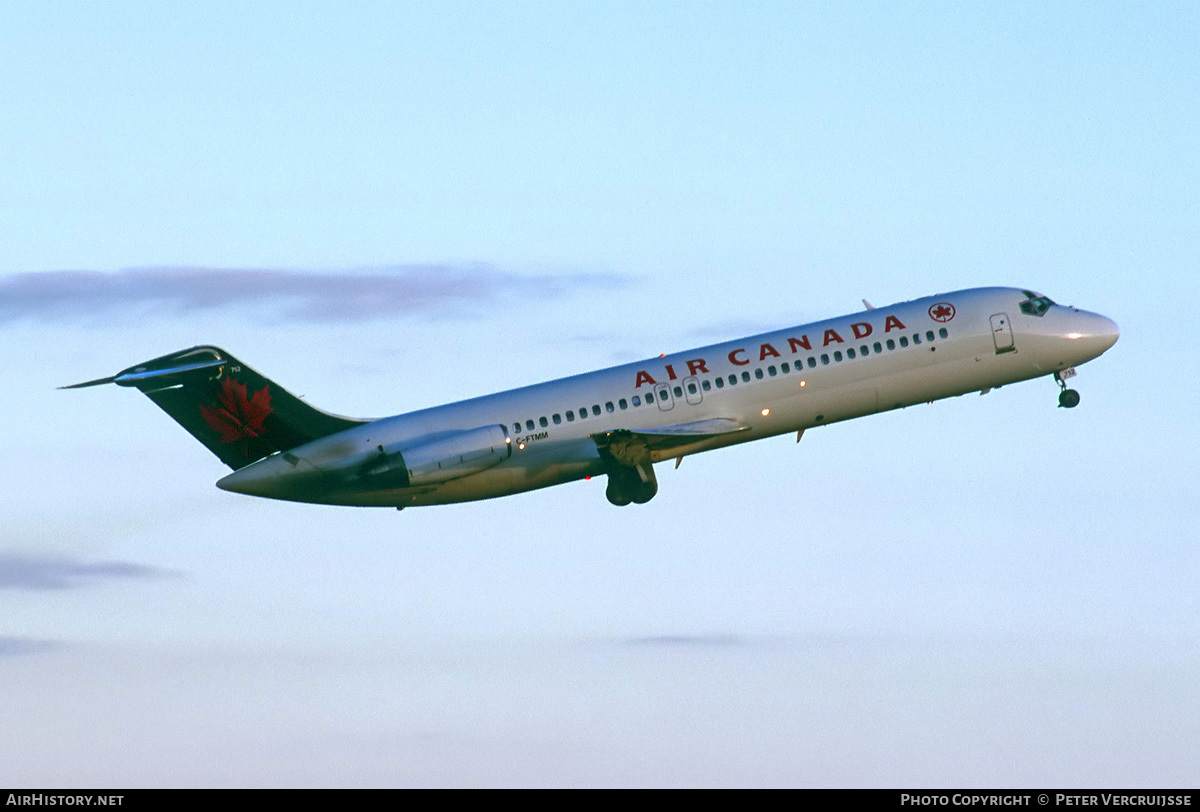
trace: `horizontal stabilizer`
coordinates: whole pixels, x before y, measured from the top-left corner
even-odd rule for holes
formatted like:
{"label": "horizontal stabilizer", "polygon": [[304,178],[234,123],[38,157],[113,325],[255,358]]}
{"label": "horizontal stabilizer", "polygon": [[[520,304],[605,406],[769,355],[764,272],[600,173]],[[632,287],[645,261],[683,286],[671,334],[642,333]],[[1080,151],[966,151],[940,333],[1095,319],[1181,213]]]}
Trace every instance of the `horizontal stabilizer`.
{"label": "horizontal stabilizer", "polygon": [[76,389],[110,383],[139,390],[167,413],[226,464],[237,470],[265,457],[362,424],[366,421],[342,417],[316,409],[243,363],[222,349],[210,346],[200,346],[163,356],[126,369],[113,376],[84,382],[61,388]]}
{"label": "horizontal stabilizer", "polygon": [[116,383],[116,376],[102,378],[74,384],[57,387],[59,390],[76,389],[84,388],[113,383]]}
{"label": "horizontal stabilizer", "polygon": [[135,367],[113,376],[61,387],[59,389],[76,389],[112,383],[125,387],[135,386],[141,389],[149,388],[156,382],[172,385],[167,379],[196,371],[221,367],[229,363],[228,357],[219,359],[176,365],[163,368],[155,368]]}

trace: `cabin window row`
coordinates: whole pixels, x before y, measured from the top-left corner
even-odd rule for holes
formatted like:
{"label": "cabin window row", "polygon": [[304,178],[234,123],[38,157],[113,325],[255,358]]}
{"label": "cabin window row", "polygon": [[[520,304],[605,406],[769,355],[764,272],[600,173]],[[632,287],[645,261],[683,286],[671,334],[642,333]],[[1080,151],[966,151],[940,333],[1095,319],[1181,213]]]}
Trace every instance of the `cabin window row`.
{"label": "cabin window row", "polygon": [[[604,404],[593,404],[590,408],[585,406],[581,408],[538,418],[525,420],[523,425],[519,422],[511,424],[514,432],[533,431],[538,427],[547,428],[551,425],[560,425],[564,422],[568,423],[598,417],[605,413],[612,413],[638,407],[644,404],[656,403],[654,391],[649,391],[641,395],[633,395],[630,399],[622,398],[614,402],[610,400]],[[678,385],[674,387],[673,393],[676,398],[684,398],[684,387]],[[688,383],[687,388],[689,394],[695,394],[699,391],[696,383]],[[711,384],[706,380],[703,385],[703,391],[711,391]],[[667,399],[668,395],[663,395],[662,399]]]}
{"label": "cabin window row", "polygon": [[[921,344],[923,340],[927,342],[948,338],[948,329],[943,327],[936,332],[929,330],[924,333],[913,333],[911,337],[903,336],[861,345],[857,348],[849,348],[844,351],[840,350],[795,360],[794,370],[798,372],[804,369],[806,365],[810,369],[870,355]],[[766,377],[776,377],[779,373],[788,374],[793,370],[793,366],[790,362],[783,362],[778,367],[771,365],[765,368],[756,368],[753,372],[746,370],[740,373],[740,382],[749,383],[753,379],[762,380]],[[715,380],[716,388],[725,388],[727,380],[729,386],[738,385],[739,375],[731,374],[726,377],[718,376]],[[704,388],[708,392],[707,379]]]}
{"label": "cabin window row", "polygon": [[[523,428],[521,423],[512,423],[513,432],[532,431],[539,427],[546,428],[551,424],[558,425],[564,423],[564,413],[556,413],[549,417],[543,416],[536,420],[532,419],[525,420]],[[590,408],[590,417],[594,418],[606,413],[612,413],[630,408],[630,401],[622,398],[615,402],[609,401],[602,406],[594,403]],[[566,410],[565,415],[565,422],[589,419],[589,407],[585,406],[575,410]],[[632,402],[633,407],[641,405],[641,398],[633,395]]]}
{"label": "cabin window row", "polygon": [[[901,348],[922,344],[922,333],[913,333],[911,337],[905,336],[878,341],[845,351],[835,350],[832,355],[825,353],[794,362],[794,371],[802,371],[806,364],[809,369],[870,355],[872,351],[876,354]],[[655,393],[649,390],[642,396],[634,395],[629,399],[622,398],[615,402],[607,401],[602,408],[600,404],[593,404],[590,408],[590,416],[594,418],[604,414],[641,406],[643,396],[647,405],[655,402]],[[511,424],[514,432],[533,431],[539,427],[548,428],[550,424],[561,425],[564,421],[563,413],[556,413],[551,416],[525,420],[523,429],[520,422]],[[771,365],[765,368],[756,368],[753,372],[753,378],[758,380],[790,373],[793,369],[792,362],[782,362],[778,367]],[[589,419],[589,407],[585,406],[575,410],[566,410],[564,422]],[[715,385],[717,389],[737,385],[740,376],[733,374],[715,377]],[[948,329],[943,327],[935,333],[932,329],[924,333],[924,340],[928,342],[948,338]],[[676,399],[684,397],[684,385],[675,385],[671,391]],[[699,388],[706,392],[711,391],[713,384],[708,378],[700,382]],[[696,382],[689,382],[686,386],[688,394],[694,395],[699,392]],[[740,373],[742,383],[751,383],[752,373],[747,370]]]}

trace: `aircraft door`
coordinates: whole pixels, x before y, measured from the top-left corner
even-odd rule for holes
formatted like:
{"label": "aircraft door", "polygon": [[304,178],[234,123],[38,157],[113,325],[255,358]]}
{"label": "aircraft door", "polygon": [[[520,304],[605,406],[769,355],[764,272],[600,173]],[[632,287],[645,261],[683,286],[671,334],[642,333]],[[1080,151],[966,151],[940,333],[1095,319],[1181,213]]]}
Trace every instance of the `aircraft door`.
{"label": "aircraft door", "polygon": [[694,405],[699,405],[702,401],[703,397],[699,381],[696,376],[688,376],[683,381],[683,387],[687,403]]}
{"label": "aircraft door", "polygon": [[674,400],[671,393],[669,384],[662,383],[655,385],[654,390],[659,409],[663,411],[668,411],[674,408]]}
{"label": "aircraft door", "polygon": [[990,320],[996,355],[997,354],[1015,351],[1014,338],[1010,322],[1007,314],[999,313],[991,316]]}

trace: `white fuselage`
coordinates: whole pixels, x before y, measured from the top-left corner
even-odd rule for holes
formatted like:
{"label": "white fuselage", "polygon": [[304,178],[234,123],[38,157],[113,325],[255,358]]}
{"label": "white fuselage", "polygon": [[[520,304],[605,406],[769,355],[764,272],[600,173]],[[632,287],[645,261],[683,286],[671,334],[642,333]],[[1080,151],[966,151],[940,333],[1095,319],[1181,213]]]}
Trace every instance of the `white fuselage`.
{"label": "white fuselage", "polygon": [[[1117,340],[1117,326],[1104,316],[1054,304],[1036,307],[1037,294],[1013,288],[983,288],[938,295],[377,420],[267,458],[234,472],[217,484],[228,490],[283,499],[348,505],[409,507],[492,498],[607,473],[593,435],[620,430],[642,431],[720,418],[742,424],[745,430],[705,437],[650,453],[655,462],[1052,374],[1097,357]],[[385,449],[417,446],[485,426],[502,426],[511,449],[499,464],[433,486],[400,486],[346,473],[360,470]]]}

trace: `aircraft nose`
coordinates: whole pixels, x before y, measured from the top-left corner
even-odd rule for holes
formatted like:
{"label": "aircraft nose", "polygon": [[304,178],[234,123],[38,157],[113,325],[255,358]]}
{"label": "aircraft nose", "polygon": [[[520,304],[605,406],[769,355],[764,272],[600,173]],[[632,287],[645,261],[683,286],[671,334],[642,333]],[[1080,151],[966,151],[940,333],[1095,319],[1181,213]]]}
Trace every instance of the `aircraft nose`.
{"label": "aircraft nose", "polygon": [[1119,329],[1117,324],[1111,319],[1097,314],[1099,319],[1102,324],[1098,332],[1098,337],[1104,341],[1104,349],[1106,350],[1114,345],[1119,337]]}
{"label": "aircraft nose", "polygon": [[1119,329],[1115,321],[1103,315],[1084,311],[1076,313],[1066,337],[1086,346],[1094,358],[1113,346],[1119,338]]}

